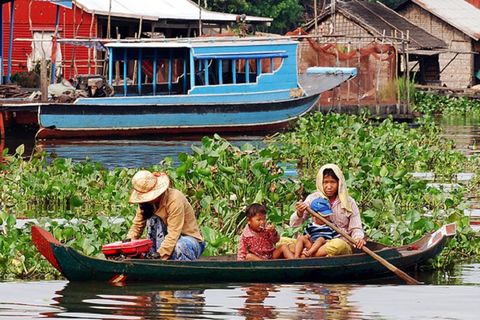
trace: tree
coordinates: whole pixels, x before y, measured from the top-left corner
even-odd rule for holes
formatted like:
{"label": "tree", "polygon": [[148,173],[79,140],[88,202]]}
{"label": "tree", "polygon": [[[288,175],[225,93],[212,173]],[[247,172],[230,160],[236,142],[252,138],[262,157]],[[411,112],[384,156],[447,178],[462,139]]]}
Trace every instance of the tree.
{"label": "tree", "polygon": [[[273,18],[272,26],[267,31],[274,33],[284,34],[289,31],[294,31],[297,27],[314,19],[314,0],[252,0],[247,2],[246,0],[208,0],[208,9],[214,11],[228,13],[243,14],[256,16]],[[331,0],[317,0],[317,14],[321,14],[331,2]],[[406,0],[379,0],[383,3],[392,8]],[[371,2],[375,2],[378,0],[365,0]]]}
{"label": "tree", "polygon": [[269,32],[283,34],[296,28],[301,17],[305,9],[299,2],[299,0],[254,0],[246,2],[245,0],[212,0],[208,5],[208,9],[220,12],[242,14],[273,18],[272,26],[268,29]]}

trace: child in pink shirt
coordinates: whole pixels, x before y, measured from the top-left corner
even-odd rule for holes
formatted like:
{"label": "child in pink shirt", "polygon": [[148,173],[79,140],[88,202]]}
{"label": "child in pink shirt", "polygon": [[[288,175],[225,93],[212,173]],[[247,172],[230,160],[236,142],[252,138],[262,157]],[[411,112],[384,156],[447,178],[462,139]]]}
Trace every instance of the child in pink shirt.
{"label": "child in pink shirt", "polygon": [[293,254],[290,250],[287,245],[283,244],[276,248],[274,244],[280,240],[280,236],[275,228],[272,224],[266,224],[266,210],[264,206],[255,202],[247,207],[246,212],[247,225],[244,230],[240,238],[237,259],[240,260],[261,260],[285,258],[289,259],[293,258]]}

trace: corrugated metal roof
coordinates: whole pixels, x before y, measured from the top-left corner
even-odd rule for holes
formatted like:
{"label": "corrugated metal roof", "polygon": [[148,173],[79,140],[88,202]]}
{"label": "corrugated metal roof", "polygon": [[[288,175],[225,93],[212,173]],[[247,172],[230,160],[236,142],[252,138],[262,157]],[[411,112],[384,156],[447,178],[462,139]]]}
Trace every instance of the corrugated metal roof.
{"label": "corrugated metal roof", "polygon": [[[92,13],[103,15],[107,15],[111,12],[111,16],[120,17],[142,18],[146,20],[151,20],[155,21],[168,19],[169,20],[189,20],[198,21],[200,17],[200,11],[198,6],[194,3],[188,0],[111,0],[111,9],[110,6],[110,0],[77,0],[76,3],[86,11]],[[201,20],[205,22],[223,22],[231,22],[236,21],[237,14],[231,14],[208,11],[202,8],[201,13]],[[252,16],[247,16],[246,22],[270,22],[274,19]]]}
{"label": "corrugated metal roof", "polygon": [[463,0],[413,0],[411,1],[449,24],[463,32],[475,40],[480,40],[480,10],[471,4]]}

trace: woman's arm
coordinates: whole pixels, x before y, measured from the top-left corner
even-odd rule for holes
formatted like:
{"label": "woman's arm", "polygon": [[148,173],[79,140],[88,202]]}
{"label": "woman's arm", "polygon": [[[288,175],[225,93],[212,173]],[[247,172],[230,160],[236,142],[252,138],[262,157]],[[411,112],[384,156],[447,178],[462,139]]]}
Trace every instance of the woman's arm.
{"label": "woman's arm", "polygon": [[299,226],[308,219],[310,215],[306,209],[308,207],[311,205],[312,201],[320,196],[318,192],[309,195],[304,201],[300,200],[296,203],[295,202],[296,211],[291,215],[290,220],[290,227],[297,227]]}
{"label": "woman's arm", "polygon": [[132,221],[132,225],[128,233],[127,234],[127,238],[134,239],[138,239],[142,236],[144,229],[146,225],[146,221],[143,216],[143,212],[140,207],[139,205],[137,208],[136,214],[133,220]]}
{"label": "woman's arm", "polygon": [[353,198],[350,198],[349,200],[351,204],[352,209],[352,213],[349,218],[349,228],[348,226],[350,236],[356,240],[356,247],[361,248],[365,243],[364,239],[365,235],[363,229],[361,218],[358,206]]}

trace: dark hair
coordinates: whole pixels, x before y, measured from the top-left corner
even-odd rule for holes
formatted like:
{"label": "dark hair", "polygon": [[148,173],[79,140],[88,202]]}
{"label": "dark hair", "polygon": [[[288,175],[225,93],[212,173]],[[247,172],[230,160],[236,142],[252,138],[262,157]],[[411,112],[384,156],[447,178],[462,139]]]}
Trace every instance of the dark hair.
{"label": "dark hair", "polygon": [[257,214],[261,214],[266,215],[266,211],[265,207],[261,204],[257,203],[254,203],[247,206],[246,211],[246,217],[248,218],[252,218]]}
{"label": "dark hair", "polygon": [[333,178],[337,181],[339,181],[339,179],[335,173],[333,169],[328,168],[323,171],[323,178],[326,178],[324,177],[329,176]]}
{"label": "dark hair", "polygon": [[154,208],[152,204],[147,202],[145,203],[140,203],[139,206],[142,211],[141,212],[142,215],[144,220],[146,220],[150,218],[154,213]]}

